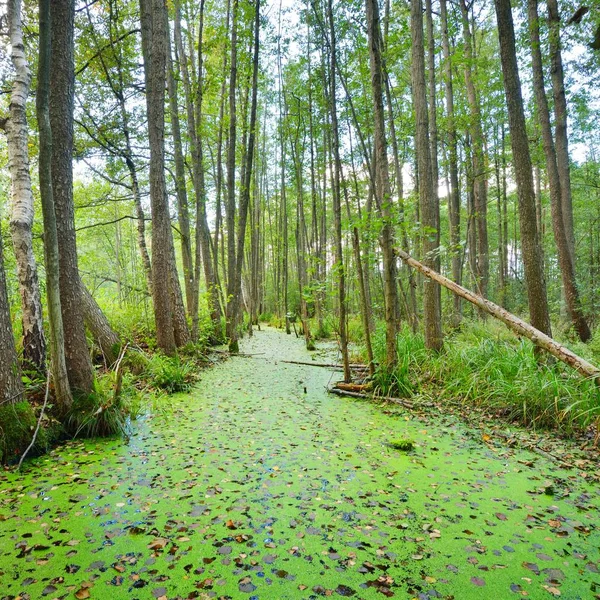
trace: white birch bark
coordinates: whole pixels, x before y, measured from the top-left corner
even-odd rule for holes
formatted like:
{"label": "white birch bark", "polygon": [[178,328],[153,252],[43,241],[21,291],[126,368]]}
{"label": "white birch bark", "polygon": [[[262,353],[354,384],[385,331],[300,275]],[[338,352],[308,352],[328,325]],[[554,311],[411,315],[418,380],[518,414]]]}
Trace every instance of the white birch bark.
{"label": "white birch bark", "polygon": [[31,74],[24,49],[21,18],[21,0],[8,0],[7,6],[11,47],[11,58],[15,73],[12,87],[8,119],[5,124],[8,152],[8,163],[11,180],[11,210],[10,227],[17,267],[17,271],[22,308],[23,343],[24,361],[30,366],[41,370],[45,369],[45,342],[43,330],[43,317],[35,256],[33,252],[32,235],[32,228],[34,216],[34,207],[29,167],[26,105],[31,83]]}

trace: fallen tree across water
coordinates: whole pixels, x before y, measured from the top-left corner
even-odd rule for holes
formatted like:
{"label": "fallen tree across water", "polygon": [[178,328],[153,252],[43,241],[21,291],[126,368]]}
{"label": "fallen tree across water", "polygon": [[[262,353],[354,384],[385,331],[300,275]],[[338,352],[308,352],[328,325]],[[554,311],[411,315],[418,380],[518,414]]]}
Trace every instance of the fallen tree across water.
{"label": "fallen tree across water", "polygon": [[529,339],[537,346],[544,349],[561,361],[575,369],[581,374],[595,380],[600,386],[600,369],[577,355],[569,349],[529,324],[510,313],[500,306],[467,289],[424,265],[399,248],[395,248],[396,254],[408,265],[416,269],[428,278],[436,282],[473,304],[493,317],[500,320],[512,331]]}

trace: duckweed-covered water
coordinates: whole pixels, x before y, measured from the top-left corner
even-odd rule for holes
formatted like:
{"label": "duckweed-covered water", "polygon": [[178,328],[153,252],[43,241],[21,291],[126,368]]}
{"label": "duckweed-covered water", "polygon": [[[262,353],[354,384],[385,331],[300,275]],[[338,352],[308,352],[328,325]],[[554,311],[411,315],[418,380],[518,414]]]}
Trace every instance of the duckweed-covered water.
{"label": "duckweed-covered water", "polygon": [[[23,473],[0,475],[0,598],[41,599],[50,598],[149,599],[200,598],[304,599],[324,597],[486,599],[535,598],[600,599],[600,535],[597,529],[600,491],[574,471],[564,471],[534,454],[511,450],[443,415],[423,420],[408,412],[389,415],[378,406],[328,395],[324,387],[335,374],[327,369],[281,363],[282,359],[311,361],[300,339],[267,329],[243,344],[242,350],[256,356],[234,358],[205,372],[197,389],[172,401],[172,407],[139,422],[129,442],[114,440],[71,443],[28,465]],[[415,441],[414,451],[405,454],[388,445],[399,438]]]}

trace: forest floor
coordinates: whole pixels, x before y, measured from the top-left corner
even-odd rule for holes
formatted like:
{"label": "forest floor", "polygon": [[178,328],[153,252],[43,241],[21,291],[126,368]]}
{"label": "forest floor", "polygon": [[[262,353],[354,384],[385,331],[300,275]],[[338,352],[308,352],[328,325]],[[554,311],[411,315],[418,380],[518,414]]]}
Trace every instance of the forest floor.
{"label": "forest floor", "polygon": [[[71,443],[27,464],[23,472],[0,473],[0,599],[96,598],[100,599],[195,598],[302,599],[321,597],[499,599],[516,597],[582,599],[600,598],[600,487],[589,475],[489,437],[450,414],[423,415],[328,395],[325,386],[339,376],[328,369],[285,363],[281,360],[332,361],[332,347],[309,355],[301,340],[268,328],[243,341],[242,351],[253,356],[234,357],[205,372],[197,389],[171,398],[169,405],[136,422],[130,440],[99,440]],[[412,452],[397,451],[389,443],[402,438],[414,441]]]}

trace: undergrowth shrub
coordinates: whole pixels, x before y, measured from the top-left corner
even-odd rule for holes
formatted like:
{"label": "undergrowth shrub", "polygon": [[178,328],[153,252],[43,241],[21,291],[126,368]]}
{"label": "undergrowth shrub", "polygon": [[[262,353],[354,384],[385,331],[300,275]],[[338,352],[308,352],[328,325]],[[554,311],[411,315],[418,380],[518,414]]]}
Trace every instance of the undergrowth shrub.
{"label": "undergrowth shrub", "polygon": [[189,390],[195,379],[195,371],[194,366],[188,362],[183,362],[178,356],[170,357],[157,353],[151,357],[146,368],[146,378],[151,386],[169,393],[183,392]]}
{"label": "undergrowth shrub", "polygon": [[74,399],[73,405],[63,421],[64,426],[68,434],[74,437],[105,437],[118,434],[128,435],[130,421],[140,416],[142,401],[142,392],[136,388],[134,376],[130,373],[123,373],[119,376],[116,372],[110,371],[98,376],[95,380],[93,393]]}

